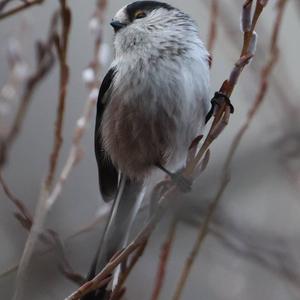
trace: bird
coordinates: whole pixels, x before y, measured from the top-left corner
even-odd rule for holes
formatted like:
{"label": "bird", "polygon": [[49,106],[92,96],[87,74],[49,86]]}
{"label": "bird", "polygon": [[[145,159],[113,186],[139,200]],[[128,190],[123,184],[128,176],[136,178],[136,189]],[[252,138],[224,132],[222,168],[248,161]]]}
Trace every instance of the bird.
{"label": "bird", "polygon": [[[183,189],[187,182],[179,172],[185,165],[189,147],[195,137],[202,132],[205,125],[205,118],[210,108],[209,93],[210,85],[209,54],[200,38],[199,28],[194,20],[186,13],[166,3],[157,1],[136,1],[120,9],[110,23],[114,30],[114,44],[115,56],[99,90],[95,128],[95,154],[98,168],[99,186],[102,197],[106,202],[113,201],[112,209],[91,269],[88,278],[90,279],[100,272],[113,256],[124,247],[128,241],[130,230],[141,204],[145,192],[147,179],[157,171],[163,171]],[[102,299],[98,290],[81,299]]]}

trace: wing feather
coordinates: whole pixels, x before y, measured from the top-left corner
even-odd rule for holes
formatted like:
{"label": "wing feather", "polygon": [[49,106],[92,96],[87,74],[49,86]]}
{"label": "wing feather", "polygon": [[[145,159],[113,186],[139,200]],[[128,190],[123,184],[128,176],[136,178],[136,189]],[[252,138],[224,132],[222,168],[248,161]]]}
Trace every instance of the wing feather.
{"label": "wing feather", "polygon": [[116,72],[115,68],[111,68],[108,72],[104,78],[99,91],[97,106],[97,110],[95,128],[95,154],[97,162],[98,168],[99,187],[102,195],[103,199],[107,202],[113,199],[117,191],[118,183],[118,170],[114,166],[109,158],[106,154],[103,147],[101,132],[100,128],[104,111],[106,106],[109,101],[112,87],[112,83]]}

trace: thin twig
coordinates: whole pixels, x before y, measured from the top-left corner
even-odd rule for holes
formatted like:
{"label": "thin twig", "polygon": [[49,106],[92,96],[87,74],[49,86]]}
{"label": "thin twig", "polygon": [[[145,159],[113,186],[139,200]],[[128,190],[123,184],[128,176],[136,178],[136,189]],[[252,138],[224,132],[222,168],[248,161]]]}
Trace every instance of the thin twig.
{"label": "thin twig", "polygon": [[166,267],[170,256],[173,243],[175,238],[178,220],[175,218],[171,221],[170,227],[166,239],[162,247],[160,255],[160,259],[158,268],[157,273],[155,277],[155,283],[153,293],[151,299],[152,300],[158,300],[163,286],[166,275]]}
{"label": "thin twig", "polygon": [[0,16],[0,21],[6,18],[14,15],[31,7],[35,5],[39,5],[43,3],[46,0],[27,0],[22,3],[18,5],[10,10],[6,12],[1,13]]}
{"label": "thin twig", "polygon": [[50,156],[50,167],[46,181],[46,185],[50,188],[53,182],[54,177],[57,166],[59,155],[63,140],[62,135],[63,126],[65,111],[65,105],[67,93],[67,87],[69,79],[69,67],[67,63],[67,54],[69,37],[71,22],[71,11],[67,6],[65,0],[60,0],[61,8],[60,12],[62,23],[62,32],[61,37],[58,35],[55,36],[55,46],[57,51],[60,70],[59,89],[59,93],[57,111],[55,125],[55,129],[54,142],[52,152]]}
{"label": "thin twig", "polygon": [[20,132],[33,95],[38,85],[44,80],[51,70],[53,66],[55,61],[53,56],[52,49],[54,42],[54,37],[56,34],[57,18],[56,13],[52,19],[48,35],[46,42],[37,41],[36,46],[36,52],[37,56],[36,61],[36,69],[26,80],[24,86],[24,91],[21,97],[19,105],[11,127],[7,135],[4,139],[0,141],[0,167],[1,169],[6,162],[9,151]]}
{"label": "thin twig", "polygon": [[13,1],[11,0],[2,0],[0,3],[0,13],[9,3],[9,2]]}
{"label": "thin twig", "polygon": [[129,275],[140,258],[142,256],[147,245],[147,239],[136,251],[135,255],[134,255],[129,264],[126,268],[125,271],[121,272],[120,277],[118,283],[112,293],[109,299],[110,300],[117,300],[121,299],[122,296],[125,291],[124,289],[124,285]]}
{"label": "thin twig", "polygon": [[[62,243],[65,244],[70,241],[94,229],[96,225],[97,225],[101,222],[105,221],[109,213],[109,209],[108,208],[104,210],[103,211],[103,212],[96,217],[94,221],[87,225],[85,225],[81,228],[80,228],[75,232],[70,235],[64,239]],[[16,271],[17,271],[18,267],[19,267],[19,263],[16,263],[16,264],[8,268],[7,270],[0,274],[0,278],[2,278]],[[54,250],[57,246],[58,245],[54,243],[48,244],[49,248],[39,253],[37,253],[38,256],[42,256],[47,254]],[[29,228],[30,229],[31,225]]]}
{"label": "thin twig", "polygon": [[[98,35],[96,39],[94,59],[90,67],[95,74],[93,82],[89,82],[88,86],[90,92],[84,107],[83,112],[77,122],[73,137],[73,140],[69,155],[57,182],[51,190],[47,179],[42,185],[41,192],[37,206],[33,225],[25,246],[19,268],[18,272],[17,281],[19,284],[15,291],[14,299],[18,299],[19,296],[22,295],[24,275],[30,261],[39,233],[42,231],[45,219],[49,211],[62,191],[64,183],[72,170],[81,157],[81,147],[80,143],[83,135],[87,129],[98,97],[98,88],[99,84],[98,79],[98,73],[100,69],[100,64],[98,59],[99,51],[102,40],[102,35]],[[101,10],[99,18],[103,21],[103,7],[106,7],[106,1],[102,0],[97,2]],[[65,1],[60,1],[61,6],[65,5]],[[61,14],[62,21],[63,23],[65,14]]]}
{"label": "thin twig", "polygon": [[[24,281],[26,274],[35,246],[42,231],[44,222],[48,212],[47,207],[47,200],[49,196],[52,183],[53,173],[52,173],[56,168],[57,160],[60,148],[57,149],[57,142],[55,139],[53,146],[54,160],[50,156],[50,168],[45,180],[42,184],[41,191],[34,217],[33,223],[24,248],[19,267],[16,280],[16,286],[13,298],[15,300],[22,298],[24,287]],[[51,24],[51,28],[56,25],[58,16],[60,16],[63,26],[62,40],[57,33],[52,34],[54,41],[57,45],[58,41],[63,44],[59,50],[60,55],[65,57],[62,59],[63,67],[62,75],[66,75],[65,71],[66,69],[66,54],[69,28],[71,18],[69,9],[66,5],[65,1],[60,1],[61,8],[59,12],[55,12]],[[63,119],[64,111],[62,103],[65,99],[66,78],[61,78],[62,82],[60,86],[62,87],[59,103],[58,116],[59,123],[58,126],[61,126],[60,119]],[[60,132],[62,128],[58,128],[57,131]],[[59,134],[54,138],[60,138]]]}
{"label": "thin twig", "polygon": [[213,0],[211,1],[210,18],[210,28],[209,32],[208,37],[207,49],[211,56],[214,48],[217,36],[217,24],[219,13],[219,0]]}
{"label": "thin twig", "polygon": [[[144,246],[144,244],[148,239],[150,235],[153,231],[157,223],[160,219],[164,213],[166,208],[166,193],[161,199],[159,206],[156,212],[151,218],[146,225],[140,232],[132,242],[124,249],[115,255],[107,265],[103,269],[103,270],[92,279],[82,286],[72,294],[65,298],[65,300],[77,300],[89,293],[105,285],[103,281],[107,283],[106,279],[115,269],[120,263],[128,259],[128,257],[138,249]],[[174,192],[174,189],[171,191]]]}
{"label": "thin twig", "polygon": [[14,195],[5,181],[1,172],[0,170],[0,183],[2,187],[4,192],[9,200],[15,205],[21,214],[24,220],[31,223],[32,217],[29,211],[25,206],[21,200]]}

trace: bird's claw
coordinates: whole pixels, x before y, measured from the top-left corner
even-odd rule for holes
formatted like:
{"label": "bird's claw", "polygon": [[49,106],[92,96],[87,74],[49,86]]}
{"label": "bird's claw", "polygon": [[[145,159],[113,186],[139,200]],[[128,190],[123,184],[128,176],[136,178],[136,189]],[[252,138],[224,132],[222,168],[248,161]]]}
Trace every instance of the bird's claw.
{"label": "bird's claw", "polygon": [[182,174],[178,173],[173,173],[175,174],[170,175],[171,179],[176,185],[179,190],[183,193],[187,193],[191,192],[192,188],[192,181],[184,177]]}
{"label": "bird's claw", "polygon": [[209,123],[208,122],[211,118],[213,115],[215,111],[215,108],[220,106],[222,102],[225,102],[228,107],[229,107],[231,115],[232,114],[234,113],[234,107],[231,102],[229,97],[226,95],[220,92],[216,92],[214,96],[211,101],[211,105],[212,105],[210,110],[206,116],[206,118],[205,123]]}

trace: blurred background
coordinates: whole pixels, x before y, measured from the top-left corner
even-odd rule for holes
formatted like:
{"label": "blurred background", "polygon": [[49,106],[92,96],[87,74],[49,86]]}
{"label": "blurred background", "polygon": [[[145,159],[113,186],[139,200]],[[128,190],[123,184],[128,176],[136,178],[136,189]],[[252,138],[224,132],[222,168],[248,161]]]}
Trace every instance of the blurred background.
{"label": "blurred background", "polygon": [[[299,49],[300,0],[288,0],[284,15],[279,38],[280,58],[270,79],[270,88],[262,105],[244,137],[231,166],[231,180],[219,206],[207,238],[192,269],[182,299],[206,299],[213,300],[256,299],[289,300],[300,299],[300,163],[300,120]],[[182,197],[185,204],[181,220],[178,224],[175,242],[167,269],[167,277],[160,299],[171,299],[181,270],[194,242],[198,227],[219,187],[223,165],[234,137],[243,124],[248,111],[253,104],[259,87],[261,70],[270,56],[269,47],[276,14],[276,1],[270,1],[257,25],[258,43],[256,57],[243,73],[232,98],[236,111],[226,129],[213,145],[209,165],[194,185],[193,194]],[[45,226],[56,231],[65,242],[65,253],[74,270],[86,275],[105,223],[100,221],[85,233],[72,237],[75,233],[99,220],[99,215],[103,210],[103,203],[99,195],[95,160],[93,150],[94,110],[92,120],[82,141],[83,156],[70,175],[59,198],[48,215]],[[38,200],[42,181],[47,174],[49,157],[53,141],[53,132],[59,88],[59,68],[56,62],[48,76],[35,88],[21,131],[10,149],[2,175],[13,194],[23,201],[33,215]],[[72,22],[67,60],[70,67],[70,79],[67,92],[62,152],[59,159],[58,174],[66,161],[72,141],[73,131],[89,93],[83,80],[87,79],[83,73],[92,59],[94,46],[91,19],[95,10],[95,0],[74,0],[68,1],[72,14]],[[0,88],[7,84],[11,71],[7,53],[17,48],[25,63],[20,71],[23,75],[35,68],[34,44],[38,40],[46,40],[52,14],[59,6],[59,1],[47,0],[42,4],[0,21]],[[219,12],[217,20],[217,37],[213,52],[211,95],[218,89],[231,70],[240,53],[242,38],[240,27],[241,0],[221,0],[219,4]],[[11,299],[14,291],[16,274],[14,270],[4,274],[19,262],[28,233],[14,217],[15,208],[0,188],[0,275],[0,299]],[[47,248],[44,243],[38,243],[27,274],[23,299],[63,299],[78,287],[59,272],[57,250],[41,255]],[[170,215],[166,215],[152,236],[144,255],[129,278],[126,300],[150,299],[158,265],[161,246],[168,231]],[[211,0],[167,1],[190,14],[199,24],[202,38],[206,43],[210,26]],[[129,2],[121,0],[108,1],[103,26],[103,42],[101,48],[101,76],[105,74],[113,55],[112,40],[114,34],[108,23],[117,10]],[[0,99],[0,135],[5,136],[18,106],[22,88],[22,84],[15,94],[10,92],[8,99]],[[140,218],[141,223],[147,213],[143,212]]]}

